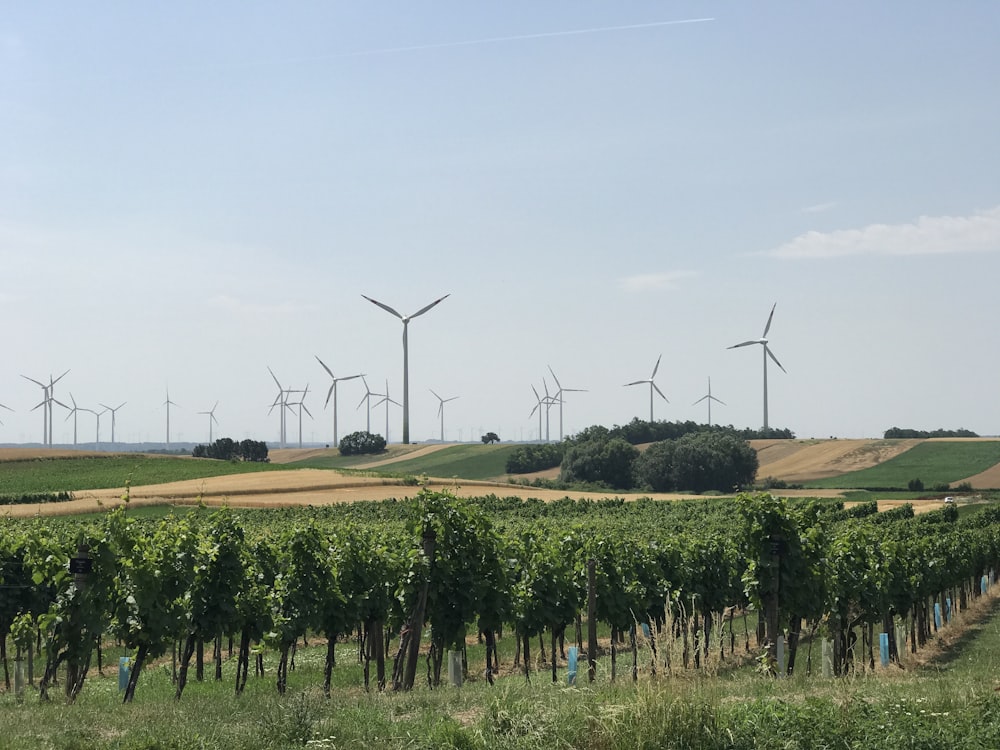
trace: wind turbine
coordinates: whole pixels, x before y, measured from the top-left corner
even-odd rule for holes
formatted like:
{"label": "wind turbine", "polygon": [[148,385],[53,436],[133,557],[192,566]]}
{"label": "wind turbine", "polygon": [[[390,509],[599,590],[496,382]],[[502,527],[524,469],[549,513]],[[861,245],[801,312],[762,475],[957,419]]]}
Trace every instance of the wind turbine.
{"label": "wind turbine", "polygon": [[305,396],[307,395],[309,388],[308,384],[307,384],[298,402],[293,402],[288,404],[289,409],[293,406],[298,406],[298,445],[300,449],[303,447],[302,432],[302,415],[303,409],[312,420],[313,416],[304,403]]}
{"label": "wind turbine", "polygon": [[385,437],[387,444],[389,441],[389,408],[390,404],[394,404],[398,406],[402,406],[400,404],[389,396],[389,390],[388,381],[386,378],[386,392],[382,399],[374,405],[376,407],[384,403],[385,404],[386,418],[386,430]]}
{"label": "wind turbine", "polygon": [[767,335],[771,325],[776,305],[774,302],[761,338],[757,339],[748,340],[726,348],[731,349],[758,344],[762,346],[763,354],[763,426],[764,430],[768,430],[768,399],[767,376],[767,361],[769,356],[783,372],[787,372],[783,367],[769,348],[768,343]]}
{"label": "wind turbine", "polygon": [[99,450],[100,442],[100,417],[104,414],[106,410],[101,412],[97,412],[96,410],[88,409],[79,409],[82,411],[86,411],[95,415],[96,421],[95,450]]}
{"label": "wind turbine", "polygon": [[198,412],[198,414],[209,416],[209,438],[208,445],[212,445],[213,441],[213,423],[218,424],[218,422],[214,414],[215,410],[220,402],[216,401],[215,404],[211,410]]}
{"label": "wind turbine", "polygon": [[554,379],[558,389],[553,398],[557,400],[559,404],[559,440],[562,441],[563,437],[563,403],[562,394],[566,392],[586,392],[586,389],[563,388],[549,364],[548,368]]}
{"label": "wind turbine", "polygon": [[457,399],[458,397],[443,398],[431,389],[429,389],[436,398],[438,398],[439,402],[438,416],[440,416],[441,442],[444,442],[444,404],[450,401]]}
{"label": "wind turbine", "polygon": [[74,424],[73,441],[74,448],[77,444],[77,413],[82,410],[78,406],[71,392],[70,393],[70,398],[73,405],[69,414],[66,418],[66,422],[71,417],[73,417]]}
{"label": "wind turbine", "polygon": [[712,395],[711,386],[711,380],[709,376],[708,381],[708,393],[695,401],[692,405],[696,405],[703,401],[708,401],[708,426],[710,427],[712,423],[711,414],[711,402],[714,401],[725,406],[725,402],[724,402]]}
{"label": "wind turbine", "polygon": [[67,370],[58,377],[53,379],[51,373],[48,386],[42,382],[24,375],[22,377],[40,386],[43,390],[43,400],[32,409],[32,411],[43,406],[43,445],[51,445],[53,429],[52,420],[52,404],[56,403],[65,408],[70,409],[66,405],[54,398],[54,385],[66,375],[70,371]]}
{"label": "wind turbine", "polygon": [[403,411],[403,444],[409,444],[409,421],[408,376],[408,324],[412,319],[425,313],[451,295],[448,294],[432,302],[409,316],[402,315],[390,306],[363,295],[363,297],[374,304],[400,319],[403,324]]}
{"label": "wind turbine", "polygon": [[170,406],[178,406],[176,403],[171,401],[169,397],[169,388],[166,391],[166,401],[162,404],[166,406],[166,450],[169,451],[170,445]]}
{"label": "wind turbine", "polygon": [[540,443],[542,440],[542,411],[543,401],[539,395],[537,389],[532,385],[531,387],[536,399],[536,404],[531,411],[529,415],[529,419],[537,411],[539,415],[539,422],[538,439]]}
{"label": "wind turbine", "polygon": [[267,368],[278,388],[278,394],[271,406],[268,413],[270,414],[276,406],[280,405],[280,424],[279,443],[281,448],[285,448],[286,428],[286,418],[285,411],[288,404],[287,399],[287,395],[291,391],[286,391],[278,380],[269,366]]}
{"label": "wind turbine", "polygon": [[[354,375],[337,378],[326,364],[316,356],[316,358],[326,372],[330,375],[332,382],[325,402],[324,407],[329,404],[331,396],[333,397],[333,443],[335,447],[339,446],[337,419],[338,410],[337,403],[337,384],[342,381],[359,378],[361,374]],[[388,441],[388,434],[386,438]]]}
{"label": "wind turbine", "polygon": [[128,402],[123,402],[116,407],[112,408],[104,404],[100,404],[106,411],[110,411],[112,415],[111,441],[112,447],[115,445],[115,437],[116,411],[123,407]]}
{"label": "wind turbine", "polygon": [[654,394],[654,390],[666,403],[670,402],[654,382],[655,377],[662,358],[662,353],[658,358],[651,375],[649,379],[633,381],[624,385],[626,387],[643,384],[648,384],[650,387],[650,415],[649,420],[651,424],[654,420],[653,412]]}
{"label": "wind turbine", "polygon": [[374,396],[382,396],[386,394],[373,393],[370,389],[364,376],[361,376],[364,384],[366,393],[362,398],[356,408],[358,409],[367,402],[366,411],[367,420],[366,423],[366,431],[370,433],[371,431],[370,417],[371,413],[371,398]]}

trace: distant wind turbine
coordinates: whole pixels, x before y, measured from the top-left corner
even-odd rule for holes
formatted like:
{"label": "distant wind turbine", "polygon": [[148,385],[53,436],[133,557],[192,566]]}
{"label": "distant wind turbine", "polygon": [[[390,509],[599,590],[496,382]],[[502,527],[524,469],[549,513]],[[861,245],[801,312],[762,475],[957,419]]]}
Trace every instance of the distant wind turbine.
{"label": "distant wind turbine", "polygon": [[289,403],[288,406],[290,408],[294,406],[298,407],[297,413],[298,415],[298,446],[301,450],[303,446],[302,429],[302,415],[303,411],[310,416],[311,420],[313,416],[304,403],[304,400],[309,390],[308,383],[302,392],[299,401]]}
{"label": "distant wind turbine", "polygon": [[557,390],[553,398],[557,400],[559,405],[559,440],[563,441],[563,401],[562,394],[566,392],[586,392],[586,389],[566,388],[562,387],[560,382],[549,364],[548,368],[554,379],[557,387]]}
{"label": "distant wind turbine", "polygon": [[653,404],[654,402],[654,390],[665,402],[669,403],[669,401],[654,381],[659,366],[662,358],[662,353],[658,358],[651,375],[649,379],[635,381],[625,384],[626,387],[643,384],[648,384],[650,388],[650,393],[649,397],[650,403],[650,413],[649,420],[651,424],[654,420]]}
{"label": "distant wind turbine", "polygon": [[213,443],[213,423],[218,424],[218,421],[214,413],[219,403],[217,400],[211,410],[198,412],[198,414],[209,416],[209,439],[208,444],[210,447]]}
{"label": "distant wind turbine", "polygon": [[291,393],[300,392],[289,389],[285,389],[278,380],[270,367],[267,368],[278,389],[278,393],[268,412],[269,414],[273,411],[275,407],[280,405],[280,425],[279,444],[281,448],[286,447],[286,410],[291,406],[287,398]]}
{"label": "distant wind turbine", "polygon": [[69,409],[67,405],[54,398],[54,385],[62,379],[70,371],[67,370],[57,378],[53,378],[51,374],[48,385],[38,380],[22,375],[22,377],[40,386],[43,391],[43,400],[32,409],[32,411],[43,406],[43,445],[52,445],[53,441],[52,437],[53,433],[53,412],[52,405],[54,403]]}
{"label": "distant wind turbine", "polygon": [[722,405],[726,403],[712,395],[711,384],[711,379],[709,376],[708,381],[708,393],[695,401],[692,405],[696,405],[703,401],[707,401],[708,413],[708,426],[712,426],[711,407],[712,400]]}
{"label": "distant wind turbine", "polygon": [[366,296],[362,295],[365,299],[400,319],[403,324],[403,419],[403,444],[409,444],[409,410],[408,387],[409,382],[408,371],[408,323],[413,319],[425,313],[451,295],[447,294],[425,306],[416,312],[408,316],[404,316],[391,307],[383,303]]}
{"label": "distant wind turbine", "polygon": [[92,409],[81,409],[81,411],[86,411],[95,415],[96,421],[95,450],[100,450],[100,418],[107,410],[99,412]]}
{"label": "distant wind turbine", "polygon": [[384,397],[373,406],[377,408],[380,405],[385,404],[386,419],[385,434],[385,439],[388,444],[389,440],[389,408],[390,404],[401,406],[400,404],[389,396],[389,389],[388,380],[386,378],[386,388]]}
{"label": "distant wind turbine", "polygon": [[128,402],[123,402],[116,407],[110,407],[104,404],[100,404],[106,411],[110,411],[112,416],[111,425],[111,443],[113,448],[115,441],[116,412]]}
{"label": "distant wind turbine", "polygon": [[439,400],[438,416],[440,417],[441,442],[444,442],[444,404],[458,398],[458,396],[447,398],[443,398],[431,389],[429,389],[434,396]]}
{"label": "distant wind turbine", "polygon": [[72,405],[70,412],[66,418],[66,422],[71,416],[74,422],[73,441],[74,448],[77,444],[77,424],[78,420],[77,418],[78,412],[82,410],[78,406],[71,392],[70,393],[70,397]]}
{"label": "distant wind turbine", "polygon": [[367,420],[366,421],[366,431],[370,433],[371,429],[370,416],[371,418],[371,398],[375,396],[382,396],[386,394],[379,394],[371,391],[364,376],[361,376],[366,392],[356,408],[360,409],[361,405],[367,402],[366,409]]}
{"label": "distant wind turbine", "polygon": [[767,336],[773,319],[776,303],[774,304],[768,318],[761,338],[748,340],[726,348],[731,349],[753,345],[762,345],[763,354],[763,429],[768,430],[768,400],[767,361],[769,356],[774,362],[783,372],[787,372],[769,348]]}
{"label": "distant wind turbine", "polygon": [[166,401],[162,404],[166,406],[166,448],[169,452],[170,446],[170,406],[179,406],[170,400],[169,393],[169,388],[166,391]]}
{"label": "distant wind turbine", "polygon": [[[338,427],[337,386],[339,382],[362,377],[361,374],[354,375],[337,378],[326,364],[316,356],[317,361],[330,376],[332,381],[326,400],[324,407],[329,404],[331,396],[333,397],[333,443],[334,447],[339,447]],[[388,434],[386,438],[388,441]]]}

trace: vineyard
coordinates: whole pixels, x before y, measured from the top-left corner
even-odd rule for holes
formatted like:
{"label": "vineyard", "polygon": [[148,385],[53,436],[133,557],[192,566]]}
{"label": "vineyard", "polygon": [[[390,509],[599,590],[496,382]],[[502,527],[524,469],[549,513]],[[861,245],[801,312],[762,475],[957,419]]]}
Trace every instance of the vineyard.
{"label": "vineyard", "polygon": [[[447,658],[464,679],[492,684],[514,680],[565,683],[577,657],[577,684],[635,682],[752,667],[760,673],[821,676],[820,662],[842,680],[875,673],[882,658],[893,664],[919,649],[985,591],[1000,563],[1000,513],[990,504],[961,518],[953,505],[915,517],[909,505],[878,514],[875,502],[845,510],[840,502],[790,502],[762,494],[676,502],[606,500],[542,502],[492,496],[466,500],[425,489],[416,500],[268,511],[198,509],[164,518],[135,518],[122,506],[93,521],[6,519],[0,527],[0,629],[6,690],[32,692],[49,702],[58,681],[64,701],[78,700],[108,647],[124,648],[132,666],[120,698],[132,703],[148,665],[169,661],[175,699],[182,700],[192,660],[208,652],[220,679],[225,661],[234,695],[245,690],[251,671],[285,695],[297,652],[306,639],[325,641],[326,655],[315,687],[330,696],[338,643],[356,642],[360,689],[400,693],[448,682]],[[498,640],[516,646],[501,662]],[[24,686],[26,662],[33,673]]]}

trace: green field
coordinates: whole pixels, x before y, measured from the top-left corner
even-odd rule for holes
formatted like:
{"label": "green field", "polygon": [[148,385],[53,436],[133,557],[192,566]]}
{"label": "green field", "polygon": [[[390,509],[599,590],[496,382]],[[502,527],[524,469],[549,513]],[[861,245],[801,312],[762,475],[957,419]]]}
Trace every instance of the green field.
{"label": "green field", "polygon": [[1000,462],[1000,441],[941,442],[937,441],[926,441],[895,457],[878,465],[858,471],[829,478],[810,481],[804,484],[809,488],[893,488],[906,489],[911,480],[919,478],[928,489],[937,485],[957,482],[984,471]]}
{"label": "green field", "polygon": [[[461,479],[488,479],[504,476],[507,458],[518,446],[512,444],[502,445],[478,445],[468,444],[450,446],[416,458],[405,459],[372,469],[371,471],[396,476],[404,475],[417,476],[424,474],[435,477],[457,477]],[[338,456],[297,462],[289,466],[323,469],[353,468],[365,470],[364,462],[356,457],[342,458]],[[363,457],[369,462],[379,457]]]}
{"label": "green field", "polygon": [[232,474],[285,469],[293,467],[262,463],[250,463],[171,457],[156,457],[135,454],[122,455],[32,459],[0,462],[0,495],[4,496],[123,487],[128,481],[133,486],[149,485]]}

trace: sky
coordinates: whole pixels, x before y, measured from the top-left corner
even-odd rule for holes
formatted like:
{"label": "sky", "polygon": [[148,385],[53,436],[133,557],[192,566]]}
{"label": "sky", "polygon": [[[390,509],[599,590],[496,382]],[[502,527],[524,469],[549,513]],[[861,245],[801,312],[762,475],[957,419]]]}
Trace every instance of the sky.
{"label": "sky", "polygon": [[[713,422],[755,428],[763,424],[762,347],[726,348],[761,336],[773,305],[769,347],[786,371],[768,366],[768,423],[804,437],[879,437],[890,427],[967,429],[1000,435],[998,322],[1000,310],[1000,5],[991,0],[821,3],[551,0],[547,2],[178,2],[6,3],[0,18],[0,404],[0,443],[39,443],[43,436],[42,390],[23,376],[45,382],[69,371],[55,386],[55,399],[89,409],[115,405],[117,442],[164,441],[169,391],[171,441],[206,442],[214,404],[213,435],[279,442],[280,420],[269,366],[285,388],[305,389],[304,442],[332,442],[332,404],[324,406],[330,381],[317,356],[340,377],[364,372],[370,389],[402,402],[402,323],[362,294],[409,315],[441,296],[451,296],[409,324],[410,440],[440,439],[438,394],[444,399],[445,440],[476,440],[488,430],[509,441],[540,438],[535,394],[567,387],[561,434],[649,417],[649,387],[623,384],[649,378],[657,359],[655,419],[708,421],[705,396],[711,378]],[[339,436],[367,427],[363,384],[358,378],[338,385]],[[74,419],[55,406],[53,442],[73,443]],[[78,441],[94,441],[96,419],[78,412]],[[561,435],[558,404],[541,423],[542,438]],[[401,408],[390,407],[389,441],[402,437]],[[385,433],[386,412],[372,410],[371,431]],[[298,420],[288,414],[288,442],[298,444]],[[110,441],[110,414],[101,419],[101,440]]]}

